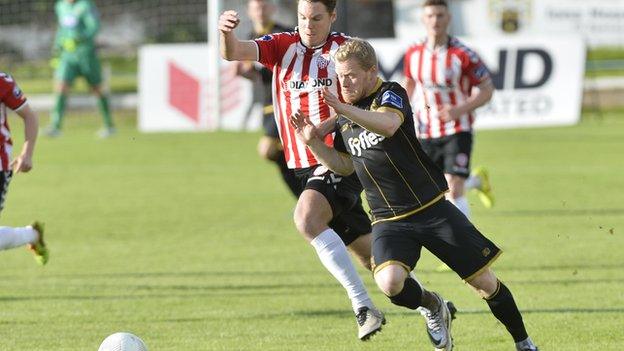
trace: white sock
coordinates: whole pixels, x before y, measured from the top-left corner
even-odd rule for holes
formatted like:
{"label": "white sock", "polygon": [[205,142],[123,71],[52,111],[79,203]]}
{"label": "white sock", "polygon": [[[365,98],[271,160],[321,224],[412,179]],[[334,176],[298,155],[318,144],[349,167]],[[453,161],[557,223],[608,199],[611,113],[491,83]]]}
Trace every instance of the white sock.
{"label": "white sock", "polygon": [[17,228],[9,227],[0,227],[0,250],[5,250],[35,242],[38,238],[38,233],[30,226],[25,227],[21,227]]}
{"label": "white sock", "polygon": [[340,237],[331,229],[327,229],[311,241],[311,243],[325,268],[336,278],[345,289],[351,301],[354,313],[360,308],[366,306],[370,308],[375,308],[351,260],[346,247]]}
{"label": "white sock", "polygon": [[449,200],[468,218],[470,218],[470,211],[469,204],[466,197],[464,196],[461,197]]}
{"label": "white sock", "polygon": [[471,174],[465,181],[464,186],[466,190],[475,189],[479,189],[481,186],[481,178],[477,176],[472,176]]}

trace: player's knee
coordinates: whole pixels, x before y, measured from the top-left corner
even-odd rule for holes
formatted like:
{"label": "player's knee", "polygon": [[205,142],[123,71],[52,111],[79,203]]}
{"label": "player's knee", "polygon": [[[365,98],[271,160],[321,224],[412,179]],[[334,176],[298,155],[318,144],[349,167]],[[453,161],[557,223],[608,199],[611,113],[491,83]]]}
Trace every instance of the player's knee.
{"label": "player's knee", "polygon": [[320,225],[312,212],[298,206],[295,210],[294,217],[294,222],[297,229],[303,236],[309,240],[314,239],[326,226],[326,224]]}
{"label": "player's knee", "polygon": [[495,293],[498,286],[498,279],[492,270],[488,268],[476,276],[466,282],[470,285],[475,289],[480,296],[485,297],[490,296]]}
{"label": "player's knee", "polygon": [[379,271],[375,273],[374,277],[377,284],[380,289],[385,295],[390,297],[394,296],[398,294],[403,290],[405,279],[405,274],[401,274],[401,271],[406,271],[401,267],[393,265],[390,265],[385,267]]}

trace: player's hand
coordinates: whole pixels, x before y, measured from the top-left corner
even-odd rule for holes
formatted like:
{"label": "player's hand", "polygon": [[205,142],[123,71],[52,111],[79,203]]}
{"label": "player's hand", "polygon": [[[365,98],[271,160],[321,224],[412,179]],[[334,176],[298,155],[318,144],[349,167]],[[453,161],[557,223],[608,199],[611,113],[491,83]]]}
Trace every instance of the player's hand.
{"label": "player's hand", "polygon": [[444,105],[440,111],[439,114],[441,120],[445,122],[447,122],[457,120],[461,117],[463,113],[462,112],[458,107],[449,105]]}
{"label": "player's hand", "polygon": [[240,19],[237,12],[232,10],[229,10],[222,13],[219,19],[219,24],[218,22],[219,30],[223,33],[230,33],[240,24]]}
{"label": "player's hand", "polygon": [[299,109],[290,118],[290,125],[294,128],[296,136],[299,139],[307,145],[313,140],[319,138],[316,126],[310,121],[309,117]]}
{"label": "player's hand", "polygon": [[33,166],[32,161],[32,157],[28,155],[20,154],[19,156],[12,161],[10,166],[14,173],[18,173],[23,172],[25,173],[30,171],[31,170]]}
{"label": "player's hand", "polygon": [[329,90],[330,89],[326,87],[322,89],[322,94],[323,100],[339,114],[343,114],[343,107],[347,105],[343,103],[342,103],[337,96],[336,96]]}

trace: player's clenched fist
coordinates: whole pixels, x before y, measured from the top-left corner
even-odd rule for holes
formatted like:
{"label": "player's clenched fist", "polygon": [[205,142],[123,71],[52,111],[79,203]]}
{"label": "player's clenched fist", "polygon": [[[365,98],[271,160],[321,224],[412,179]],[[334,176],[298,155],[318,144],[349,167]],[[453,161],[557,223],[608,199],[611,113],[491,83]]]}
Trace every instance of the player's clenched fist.
{"label": "player's clenched fist", "polygon": [[240,22],[240,19],[237,12],[232,10],[229,10],[222,13],[219,19],[219,30],[224,33],[228,33],[233,31],[233,29],[237,27]]}

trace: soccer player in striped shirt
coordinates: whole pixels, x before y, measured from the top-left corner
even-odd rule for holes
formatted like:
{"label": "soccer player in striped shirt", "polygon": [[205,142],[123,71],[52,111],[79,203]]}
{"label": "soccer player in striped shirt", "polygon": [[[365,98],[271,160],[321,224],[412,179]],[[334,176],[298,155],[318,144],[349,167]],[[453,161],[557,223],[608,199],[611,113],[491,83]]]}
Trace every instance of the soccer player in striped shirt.
{"label": "soccer player in striped shirt", "polygon": [[457,39],[449,36],[447,32],[450,22],[450,15],[446,0],[426,0],[423,5],[423,19],[428,37],[407,49],[404,60],[405,86],[415,111],[416,132],[426,153],[444,171],[450,190],[448,197],[466,216],[470,217],[469,204],[465,196],[466,189],[476,189],[481,200],[488,209],[493,206],[493,200],[487,172],[483,167],[476,168],[470,177],[470,162],[473,139],[474,110],[488,102],[492,96],[494,87],[488,70],[477,54]]}
{"label": "soccer player in striped shirt", "polygon": [[335,53],[336,67],[344,103],[327,89],[323,92],[324,99],[340,116],[335,125],[336,143],[333,149],[321,141],[325,131],[319,131],[300,110],[290,119],[298,137],[306,144],[321,163],[341,175],[357,174],[363,185],[373,216],[373,270],[376,283],[393,304],[411,309],[420,308],[427,319],[427,332],[436,350],[452,351],[451,322],[450,313],[438,295],[422,288],[409,274],[415,267],[423,247],[441,259],[485,300],[492,313],[506,328],[512,337],[517,351],[539,351],[528,336],[522,317],[511,292],[496,276],[489,267],[501,253],[500,249],[480,232],[444,195],[448,189],[443,173],[425,154],[416,138],[407,92],[396,82],[384,82],[379,79],[375,51],[369,43],[358,39],[350,39]]}
{"label": "soccer player in striped shirt", "polygon": [[[14,173],[25,173],[30,171],[33,166],[32,159],[38,131],[38,117],[28,104],[26,98],[12,77],[8,74],[0,72],[0,211],[2,210],[10,181]],[[34,253],[36,261],[42,265],[47,263],[49,255],[48,250],[43,240],[43,227],[41,223],[35,221],[32,225],[18,228],[0,226],[0,251],[26,245]],[[13,145],[8,124],[7,107],[15,112],[24,120],[25,139],[21,153],[14,159],[10,161]]]}
{"label": "soccer player in striped shirt", "polygon": [[[297,201],[294,218],[297,229],[307,241],[311,243],[324,266],[344,287],[351,301],[358,326],[358,337],[364,341],[382,328],[385,318],[372,302],[349,256],[347,247],[366,268],[370,269],[371,235],[370,220],[363,209],[360,196],[362,187],[355,175],[348,177],[338,176],[321,165],[304,143],[297,139],[289,121],[290,116],[299,110],[304,111],[316,125],[332,127],[334,119],[332,110],[321,98],[321,90],[326,87],[338,95],[338,85],[332,55],[347,38],[343,34],[331,32],[331,26],[336,18],[336,0],[298,0],[298,28],[292,32],[267,35],[252,41],[240,41],[233,32],[240,20],[236,11],[226,11],[220,16],[219,25],[222,57],[228,60],[258,61],[273,72],[272,87],[274,112],[287,164],[294,170],[304,189]],[[328,134],[323,141],[333,147],[333,134]]]}

